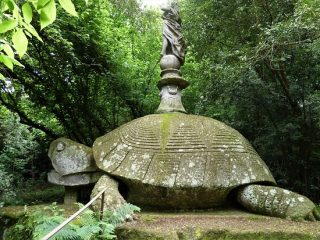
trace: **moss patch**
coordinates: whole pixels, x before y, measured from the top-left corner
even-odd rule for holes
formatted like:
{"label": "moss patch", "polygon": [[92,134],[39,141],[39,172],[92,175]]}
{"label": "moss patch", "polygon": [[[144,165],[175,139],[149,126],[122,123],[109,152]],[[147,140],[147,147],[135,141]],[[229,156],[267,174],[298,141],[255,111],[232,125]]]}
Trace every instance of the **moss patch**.
{"label": "moss patch", "polygon": [[167,113],[169,114],[161,114],[162,122],[161,120],[160,131],[161,137],[160,135],[161,141],[161,151],[164,152],[166,146],[170,136],[170,124],[172,120],[173,117],[175,117],[175,114],[171,113]]}
{"label": "moss patch", "polygon": [[143,239],[154,239],[209,240],[213,239],[226,240],[240,239],[247,240],[262,240],[267,239],[292,240],[304,239],[311,240],[320,239],[320,222],[299,222],[257,215],[244,212],[237,210],[229,209],[227,210],[220,210],[208,212],[184,213],[142,213],[138,214],[139,220],[135,222],[127,223],[117,228],[117,233],[118,239],[134,240]]}

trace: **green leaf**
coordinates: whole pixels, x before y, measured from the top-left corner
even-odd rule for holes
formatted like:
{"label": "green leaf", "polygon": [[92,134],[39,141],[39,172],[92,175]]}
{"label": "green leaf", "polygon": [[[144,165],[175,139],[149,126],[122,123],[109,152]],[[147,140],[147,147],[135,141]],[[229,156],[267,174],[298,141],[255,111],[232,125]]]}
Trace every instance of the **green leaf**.
{"label": "green leaf", "polygon": [[0,80],[5,80],[6,79],[0,72]]}
{"label": "green leaf", "polygon": [[38,0],[37,5],[37,10],[39,10],[48,4],[50,0]]}
{"label": "green leaf", "polygon": [[26,52],[28,44],[28,40],[24,33],[22,29],[19,29],[13,34],[12,39],[13,45],[19,55],[20,58],[22,58],[22,57]]}
{"label": "green leaf", "polygon": [[32,20],[33,15],[31,6],[30,5],[27,1],[22,7],[22,10],[25,22],[28,23],[30,23]]}
{"label": "green leaf", "polygon": [[9,57],[14,59],[14,53],[11,47],[9,46],[11,45],[5,44],[3,47],[4,51]]}
{"label": "green leaf", "polygon": [[0,62],[1,62],[12,71],[13,69],[13,64],[12,59],[11,59],[7,56],[3,54],[0,54]]}
{"label": "green leaf", "polygon": [[14,10],[16,5],[14,1],[12,0],[7,0],[5,1],[10,10],[13,11]]}
{"label": "green leaf", "polygon": [[4,12],[8,10],[9,8],[7,3],[5,2],[1,2],[0,5],[0,12]]}
{"label": "green leaf", "polygon": [[22,22],[23,27],[30,33],[40,41],[43,42],[43,41],[36,30],[35,29],[31,24],[23,23]]}
{"label": "green leaf", "polygon": [[23,65],[18,61],[15,59],[11,59],[11,60],[15,66],[16,65],[17,65],[21,67],[24,67],[24,65]]}
{"label": "green leaf", "polygon": [[11,20],[7,20],[0,23],[0,33],[4,33],[13,29],[17,26],[18,22],[16,19],[9,19]]}
{"label": "green leaf", "polygon": [[46,5],[41,9],[40,16],[40,21],[41,29],[42,29],[51,24],[55,21],[56,17],[56,7],[55,2],[54,0],[50,0],[47,5]]}
{"label": "green leaf", "polygon": [[74,16],[78,16],[77,11],[76,13],[75,7],[71,0],[59,0],[59,2],[62,7],[63,8],[70,14]]}

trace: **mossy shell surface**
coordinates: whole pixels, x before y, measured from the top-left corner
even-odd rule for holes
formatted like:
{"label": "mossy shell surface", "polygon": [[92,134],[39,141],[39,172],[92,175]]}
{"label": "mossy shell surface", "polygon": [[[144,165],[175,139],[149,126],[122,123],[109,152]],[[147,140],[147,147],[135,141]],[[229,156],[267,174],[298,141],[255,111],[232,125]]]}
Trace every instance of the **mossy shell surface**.
{"label": "mossy shell surface", "polygon": [[231,190],[239,186],[254,183],[266,183],[270,185],[275,185],[275,181],[267,166],[248,142],[239,132],[219,121],[207,117],[177,113],[169,114],[154,114],[143,117],[130,122],[97,139],[94,143],[93,152],[97,167],[125,183],[129,190],[129,199],[132,203],[154,207],[171,208],[207,208],[225,204],[227,196]]}

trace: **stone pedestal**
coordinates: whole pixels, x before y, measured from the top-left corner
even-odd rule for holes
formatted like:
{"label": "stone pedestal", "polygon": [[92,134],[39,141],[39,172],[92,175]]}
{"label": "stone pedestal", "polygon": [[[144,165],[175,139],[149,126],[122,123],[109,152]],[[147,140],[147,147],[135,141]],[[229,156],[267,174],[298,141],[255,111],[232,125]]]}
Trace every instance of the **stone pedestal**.
{"label": "stone pedestal", "polygon": [[78,187],[75,187],[65,186],[65,190],[64,203],[66,205],[71,205],[77,202],[78,192]]}

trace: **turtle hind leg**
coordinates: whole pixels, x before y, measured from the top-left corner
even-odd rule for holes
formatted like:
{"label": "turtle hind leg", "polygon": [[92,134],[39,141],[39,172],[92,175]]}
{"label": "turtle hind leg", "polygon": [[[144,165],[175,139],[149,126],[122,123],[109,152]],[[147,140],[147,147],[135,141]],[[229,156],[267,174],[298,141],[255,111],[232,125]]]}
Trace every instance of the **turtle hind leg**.
{"label": "turtle hind leg", "polygon": [[[103,205],[104,210],[109,210],[113,211],[125,204],[126,202],[122,195],[120,194],[119,189],[119,182],[107,175],[103,175],[98,181],[95,185],[95,186],[91,194],[91,199],[95,196],[106,187],[108,188],[105,192],[104,203],[104,207]],[[98,212],[101,208],[102,196],[100,196],[92,205],[94,211]]]}
{"label": "turtle hind leg", "polygon": [[272,186],[254,185],[248,185],[239,189],[237,193],[237,201],[249,211],[266,215],[295,220],[320,220],[320,216],[319,212],[316,208],[314,203],[306,197],[296,193],[277,187]]}

